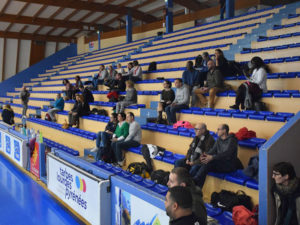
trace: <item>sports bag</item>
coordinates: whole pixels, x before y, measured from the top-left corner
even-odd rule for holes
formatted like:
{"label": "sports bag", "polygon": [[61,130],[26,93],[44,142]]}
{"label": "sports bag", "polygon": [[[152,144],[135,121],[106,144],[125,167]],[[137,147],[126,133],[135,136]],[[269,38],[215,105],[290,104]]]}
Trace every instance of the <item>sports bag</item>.
{"label": "sports bag", "polygon": [[237,191],[236,193],[229,191],[225,190],[221,190],[221,192],[217,193],[218,192],[213,192],[211,196],[211,204],[215,207],[221,208],[224,211],[228,211],[232,212],[233,207],[239,205],[243,205],[250,210],[252,209],[252,205],[251,198],[242,191]]}
{"label": "sports bag", "polygon": [[156,170],[151,173],[151,180],[157,183],[158,184],[165,185],[166,187],[169,179],[169,176],[170,172],[162,170]]}
{"label": "sports bag", "polygon": [[155,62],[151,62],[148,67],[148,71],[151,72],[149,71],[153,71],[157,70],[157,63]]}
{"label": "sports bag", "polygon": [[232,218],[234,222],[235,225],[258,225],[258,222],[255,217],[256,217],[254,213],[249,210],[244,206],[242,205],[237,206],[233,207]]}
{"label": "sports bag", "polygon": [[127,169],[127,171],[131,172],[132,174],[136,174],[144,178],[149,178],[150,176],[149,171],[147,165],[143,162],[134,162],[130,164],[129,165]]}

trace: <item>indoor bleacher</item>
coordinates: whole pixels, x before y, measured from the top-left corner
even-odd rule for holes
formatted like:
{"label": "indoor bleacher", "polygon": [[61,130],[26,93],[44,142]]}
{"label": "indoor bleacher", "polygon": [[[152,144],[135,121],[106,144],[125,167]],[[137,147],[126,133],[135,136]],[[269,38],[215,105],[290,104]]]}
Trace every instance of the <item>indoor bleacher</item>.
{"label": "indoor bleacher", "polygon": [[[269,140],[299,112],[300,106],[300,38],[300,3],[296,2],[289,5],[282,5],[271,7],[240,15],[230,19],[219,20],[192,27],[182,29],[160,36],[153,36],[113,46],[67,58],[56,65],[21,85],[16,85],[14,89],[2,94],[0,101],[2,105],[9,103],[15,114],[15,122],[23,124],[22,113],[23,107],[19,95],[23,86],[29,87],[30,95],[26,121],[27,128],[37,130],[43,135],[45,145],[55,149],[70,155],[70,163],[77,158],[102,169],[119,174],[123,173],[112,165],[105,164],[101,161],[94,162],[95,153],[89,151],[95,144],[96,134],[104,129],[109,120],[107,116],[91,114],[80,118],[79,128],[71,127],[67,129],[62,128],[62,124],[68,119],[68,112],[72,109],[75,100],[66,100],[64,110],[56,114],[56,122],[51,122],[44,120],[49,105],[64,88],[63,79],[67,79],[74,85],[76,76],[80,76],[83,82],[90,81],[95,73],[98,73],[99,65],[103,64],[107,67],[112,64],[115,68],[119,62],[126,71],[128,63],[137,59],[143,70],[143,81],[137,81],[135,86],[138,94],[138,103],[125,108],[125,112],[133,112],[142,129],[142,144],[153,144],[166,149],[163,156],[158,156],[153,159],[154,170],[161,170],[171,171],[176,160],[184,157],[195,134],[194,129],[182,128],[175,129],[168,125],[147,122],[147,118],[157,116],[157,107],[162,87],[163,80],[158,78],[163,77],[174,83],[176,78],[181,78],[187,61],[194,61],[197,55],[207,52],[213,57],[216,48],[223,50],[226,57],[242,64],[247,64],[253,56],[260,56],[271,70],[267,78],[268,92],[263,94],[262,101],[267,105],[268,111],[238,110],[228,108],[234,103],[238,86],[247,79],[243,76],[229,76],[225,77],[225,83],[232,86],[234,90],[225,91],[217,94],[216,103],[214,108],[191,107],[180,111],[177,115],[178,120],[188,121],[193,125],[199,122],[204,122],[216,140],[218,125],[225,123],[229,125],[230,131],[236,133],[240,128],[245,127],[256,132],[257,137],[244,140],[238,142],[238,156],[245,168],[250,158],[259,154],[259,149]],[[258,205],[260,201],[259,196],[260,191],[258,182],[251,178],[244,175],[242,169],[232,173],[209,173],[203,188],[203,198],[207,207],[208,215],[219,220],[220,224],[232,224],[231,214],[227,212],[223,213],[210,205],[211,194],[225,189],[235,192],[241,190],[251,197],[254,205]],[[107,101],[108,88],[100,84],[97,91],[92,91],[96,102],[90,103],[90,108],[105,109],[110,116],[116,103]],[[125,153],[125,164],[122,169],[126,169],[130,163],[144,161],[140,146]],[[148,72],[148,66],[154,60],[157,64],[157,70]],[[143,186],[143,181],[138,178],[126,178],[131,181]],[[159,194],[164,197],[167,190],[161,187]]]}

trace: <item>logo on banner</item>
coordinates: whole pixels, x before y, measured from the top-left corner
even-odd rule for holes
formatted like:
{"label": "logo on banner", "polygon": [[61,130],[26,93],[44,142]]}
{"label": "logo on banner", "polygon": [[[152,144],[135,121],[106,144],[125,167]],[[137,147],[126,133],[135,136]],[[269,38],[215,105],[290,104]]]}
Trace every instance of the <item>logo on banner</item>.
{"label": "logo on banner", "polygon": [[40,151],[39,148],[39,143],[35,142],[34,149],[33,153],[30,159],[30,169],[31,173],[32,173],[37,177],[39,178],[40,176],[39,158]]}
{"label": "logo on banner", "polygon": [[89,42],[89,50],[92,51],[94,50],[94,42]]}
{"label": "logo on banner", "polygon": [[83,192],[85,193],[86,191],[86,184],[85,180],[80,178],[77,176],[76,177],[75,181],[76,179],[76,185],[77,189],[78,189]]}
{"label": "logo on banner", "polygon": [[87,186],[85,180],[76,176],[74,181],[73,174],[67,171],[67,168],[59,168],[59,172],[57,172],[57,181],[63,185],[65,189],[65,199],[73,201],[86,210],[87,208],[87,202],[84,198],[84,195],[87,189]]}
{"label": "logo on banner", "polygon": [[14,158],[18,161],[20,161],[20,143],[16,140],[14,140]]}
{"label": "logo on banner", "polygon": [[6,146],[6,152],[9,154],[11,154],[11,144],[10,137],[9,136],[5,136]]}

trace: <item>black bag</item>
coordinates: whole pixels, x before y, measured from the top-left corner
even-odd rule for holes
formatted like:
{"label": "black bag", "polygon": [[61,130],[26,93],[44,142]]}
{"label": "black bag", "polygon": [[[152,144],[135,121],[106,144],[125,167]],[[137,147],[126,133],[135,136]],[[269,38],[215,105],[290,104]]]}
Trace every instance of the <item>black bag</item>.
{"label": "black bag", "polygon": [[236,193],[229,191],[225,190],[221,190],[221,192],[220,193],[214,192],[212,193],[211,198],[211,204],[215,207],[221,208],[224,211],[228,211],[232,212],[232,209],[233,207],[238,205],[242,205],[249,209],[250,211],[252,210],[252,206],[251,197],[247,195],[242,191],[237,191]]}
{"label": "black bag", "polygon": [[169,179],[169,176],[170,172],[162,170],[156,170],[151,173],[151,180],[157,183],[158,184],[165,185],[166,187]]}
{"label": "black bag", "polygon": [[127,169],[127,171],[131,172],[132,174],[136,174],[144,178],[149,178],[150,176],[149,170],[147,166],[144,162],[136,162],[129,164],[129,165]]}
{"label": "black bag", "polygon": [[228,64],[230,74],[229,72],[230,77],[231,76],[234,76],[243,75],[243,68],[241,64],[235,61],[229,61]]}
{"label": "black bag", "polygon": [[148,71],[151,72],[149,71],[153,71],[157,70],[157,63],[155,62],[151,62],[148,67]]}
{"label": "black bag", "polygon": [[260,102],[256,101],[255,103],[254,101],[254,110],[258,112],[259,111],[267,111],[267,107],[265,103],[264,102]]}
{"label": "black bag", "polygon": [[99,109],[98,111],[98,115],[108,116],[108,115],[107,111],[103,109]]}

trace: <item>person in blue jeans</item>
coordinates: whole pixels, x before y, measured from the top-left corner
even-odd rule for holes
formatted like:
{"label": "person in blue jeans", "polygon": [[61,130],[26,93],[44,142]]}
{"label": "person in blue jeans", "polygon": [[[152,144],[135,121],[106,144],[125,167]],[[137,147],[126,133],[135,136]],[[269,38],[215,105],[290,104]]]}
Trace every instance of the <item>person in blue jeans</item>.
{"label": "person in blue jeans", "polygon": [[220,20],[223,20],[224,19],[224,15],[226,7],[226,0],[219,0],[220,8]]}
{"label": "person in blue jeans", "polygon": [[128,112],[126,115],[126,121],[128,122],[129,126],[129,133],[128,135],[123,142],[121,142],[115,143],[117,144],[113,146],[113,150],[116,160],[117,161],[116,166],[122,167],[124,163],[123,153],[122,150],[127,150],[132,147],[136,147],[140,146],[141,142],[142,135],[142,131],[140,126],[138,122],[135,121],[135,118],[133,113],[132,112]]}
{"label": "person in blue jeans", "polygon": [[107,150],[107,147],[110,146],[110,141],[115,130],[117,125],[117,115],[116,113],[112,113],[110,117],[110,121],[107,124],[104,131],[102,131],[98,132],[96,140],[96,145],[92,150],[91,148],[91,152],[97,152],[96,160],[102,159],[103,155],[105,154],[105,150]]}
{"label": "person in blue jeans", "polygon": [[191,175],[192,177],[196,175],[196,173],[201,166],[200,163],[200,155],[204,153],[209,151],[213,146],[215,142],[214,138],[213,137],[207,129],[207,128],[206,124],[202,123],[197,123],[194,128],[195,132],[195,136],[191,144],[190,145],[185,158],[181,159],[175,161],[175,167],[183,167],[187,169]]}
{"label": "person in blue jeans", "polygon": [[176,112],[180,111],[182,109],[188,109],[189,107],[189,103],[190,95],[189,88],[184,85],[182,79],[178,78],[175,80],[175,84],[176,90],[175,99],[170,105],[165,108],[165,111],[167,115],[167,119],[170,125],[172,125],[177,122],[176,116]]}

